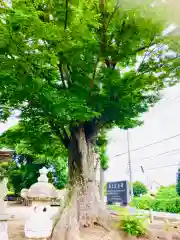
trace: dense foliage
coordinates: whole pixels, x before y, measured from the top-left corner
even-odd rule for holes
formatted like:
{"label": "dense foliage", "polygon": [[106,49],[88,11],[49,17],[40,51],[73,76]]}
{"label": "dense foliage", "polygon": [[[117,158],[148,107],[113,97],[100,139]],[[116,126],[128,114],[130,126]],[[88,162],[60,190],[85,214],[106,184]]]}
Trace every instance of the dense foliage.
{"label": "dense foliage", "polygon": [[[143,3],[138,1],[123,1],[119,4],[112,0],[107,1],[87,0],[76,1],[38,0],[12,0],[10,5],[1,1],[0,5],[1,9],[0,27],[4,37],[0,40],[1,47],[0,60],[0,118],[6,120],[14,109],[20,110],[20,122],[17,129],[13,130],[16,138],[20,139],[15,148],[18,152],[29,155],[36,159],[51,162],[60,173],[60,168],[64,168],[65,161],[61,159],[68,155],[73,137],[83,130],[87,143],[93,143],[100,130],[117,125],[122,128],[134,127],[140,123],[139,118],[140,114],[144,112],[159,99],[159,91],[163,88],[176,83],[179,79],[179,68],[178,37],[165,35],[162,31],[170,24],[164,19],[158,5],[150,6],[150,2]],[[72,167],[78,166],[74,157]],[[102,157],[103,162],[106,162],[106,157]],[[104,156],[105,149],[101,149]],[[76,146],[75,152],[79,151]]]}
{"label": "dense foliage", "polygon": [[[16,194],[20,194],[20,191],[24,188],[28,188],[37,181],[37,179],[39,176],[39,170],[44,166],[50,169],[48,176],[49,182],[53,183],[57,188],[63,188],[67,182],[67,173],[65,179],[59,179],[59,175],[58,177],[56,177],[56,170],[52,168],[52,166],[48,164],[42,163],[38,163],[34,162],[32,158],[27,156],[21,155],[14,155],[13,158],[14,159],[10,162],[1,162],[0,165],[0,173],[2,176],[2,178],[7,177],[8,179],[8,189],[12,192]],[[60,176],[62,176],[61,172]]]}
{"label": "dense foliage", "polygon": [[177,175],[177,179],[176,190],[178,195],[180,196],[180,169],[178,169]]}
{"label": "dense foliage", "polygon": [[176,187],[174,186],[170,186],[168,187],[161,187],[154,198],[150,197],[152,196],[147,196],[135,197],[131,203],[131,205],[137,207],[138,209],[142,209],[149,210],[150,208],[154,210],[154,211],[169,212],[176,213],[180,213],[180,199],[176,192]]}
{"label": "dense foliage", "polygon": [[146,194],[148,191],[146,185],[141,182],[137,181],[133,183],[133,193],[135,197]]}
{"label": "dense foliage", "polygon": [[16,154],[13,157],[13,163],[9,169],[8,174],[15,180],[11,181],[16,185],[13,186],[19,192],[19,189],[26,188],[36,181],[39,174],[39,169],[43,166],[45,166],[52,169],[51,178],[54,182],[57,188],[63,188],[67,183],[67,156],[66,152],[59,145],[59,140],[49,137],[48,131],[44,131],[42,127],[38,132],[28,132],[28,129],[23,126],[19,124],[11,128],[0,136],[0,146],[9,148],[14,149]]}
{"label": "dense foliage", "polygon": [[7,177],[7,173],[6,168],[1,162],[0,167],[0,181],[1,181],[5,178]]}

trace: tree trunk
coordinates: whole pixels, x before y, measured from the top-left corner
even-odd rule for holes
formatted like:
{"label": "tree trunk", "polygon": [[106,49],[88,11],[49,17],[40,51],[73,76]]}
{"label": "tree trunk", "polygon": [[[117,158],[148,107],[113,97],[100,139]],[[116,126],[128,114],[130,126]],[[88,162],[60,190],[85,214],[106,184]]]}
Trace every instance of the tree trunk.
{"label": "tree trunk", "polygon": [[83,128],[80,128],[72,134],[70,143],[69,148],[69,180],[70,186],[69,193],[66,200],[66,204],[56,225],[55,226],[52,236],[52,240],[80,240],[80,229],[83,227],[90,227],[94,224],[105,225],[108,218],[108,214],[104,205],[105,204],[100,201],[99,188],[95,178],[96,168],[95,170],[96,163],[95,152],[94,154],[92,143],[86,139],[85,132],[84,134]]}

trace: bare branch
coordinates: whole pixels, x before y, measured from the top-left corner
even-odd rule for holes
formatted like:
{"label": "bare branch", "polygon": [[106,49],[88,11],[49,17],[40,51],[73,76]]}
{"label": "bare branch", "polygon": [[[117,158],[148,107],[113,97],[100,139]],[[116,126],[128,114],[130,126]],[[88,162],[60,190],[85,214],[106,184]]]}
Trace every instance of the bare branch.
{"label": "bare branch", "polygon": [[139,72],[142,66],[143,65],[146,58],[146,57],[150,56],[152,52],[156,49],[156,47],[152,49],[154,50],[149,51],[150,47],[154,45],[153,41],[154,39],[154,37],[153,37],[150,42],[148,46],[144,46],[143,48],[139,48],[139,51],[136,50],[136,52],[139,52],[144,50],[147,49],[145,53],[142,61],[137,70],[137,72]]}
{"label": "bare branch", "polygon": [[110,16],[107,23],[106,29],[107,29],[114,16],[116,12],[119,8],[120,6],[118,2],[116,6],[114,9],[114,10]]}
{"label": "bare branch", "polygon": [[150,48],[151,46],[155,45],[155,43],[151,43],[151,44],[141,47],[134,51],[137,53]]}
{"label": "bare branch", "polygon": [[68,14],[68,0],[66,0],[66,5],[65,18],[64,30],[68,29],[67,28]]}
{"label": "bare branch", "polygon": [[67,136],[62,134],[59,128],[56,124],[54,124],[53,120],[49,119],[49,121],[48,121],[50,125],[52,130],[55,132],[56,136],[58,136],[60,139],[63,145],[67,148],[68,148],[69,144],[69,137],[67,137]]}
{"label": "bare branch", "polygon": [[65,128],[63,127],[62,126],[62,130],[65,140],[66,138],[69,142],[69,137],[67,132]]}

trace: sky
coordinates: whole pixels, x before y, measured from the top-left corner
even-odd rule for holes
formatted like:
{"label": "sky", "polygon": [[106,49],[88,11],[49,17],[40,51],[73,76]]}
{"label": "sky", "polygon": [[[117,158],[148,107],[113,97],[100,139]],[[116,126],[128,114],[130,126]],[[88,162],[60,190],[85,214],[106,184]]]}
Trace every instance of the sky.
{"label": "sky", "polygon": [[[131,156],[133,181],[139,180],[144,182],[149,181],[155,181],[163,185],[168,185],[176,182],[176,174],[178,166],[180,162],[180,106],[180,84],[167,89],[162,92],[163,96],[161,100],[147,113],[143,115],[144,122],[143,126],[129,130]],[[129,180],[128,167],[128,154],[125,154],[115,157],[116,154],[127,153],[127,134],[125,131],[118,129],[113,129],[109,134],[108,154],[110,159],[110,165],[109,169],[106,173],[106,181]],[[169,140],[163,141],[157,144],[152,144],[155,142],[160,141],[167,138],[171,138]],[[140,166],[143,166],[145,174],[142,173]],[[151,146],[143,148],[140,147],[151,144]],[[131,151],[137,148],[142,148],[137,151]],[[175,166],[168,166],[170,165],[177,165]],[[156,169],[150,169],[152,168],[158,168]]]}
{"label": "sky", "polygon": [[[161,100],[147,113],[143,115],[144,122],[143,126],[129,130],[130,141],[131,159],[132,165],[133,181],[139,180],[148,183],[145,181],[155,181],[163,185],[168,185],[176,182],[176,174],[178,166],[180,162],[180,92],[180,84],[167,89],[162,92],[163,96]],[[127,153],[127,136],[125,131],[124,131],[117,128],[110,131],[109,136],[107,153],[110,159],[109,168],[105,175],[106,182],[107,181],[129,180],[128,169],[128,155],[124,154],[114,158],[115,155],[123,153]],[[11,117],[7,123],[0,123],[0,134],[18,122],[17,117]],[[179,134],[179,136],[170,139],[156,144],[153,143]],[[140,171],[140,166],[144,166],[145,174]],[[140,147],[151,144],[153,145],[143,148]],[[138,151],[131,151],[137,148],[141,148]],[[176,166],[168,166],[170,165],[176,165]],[[149,169],[151,168],[158,168],[156,169]],[[162,155],[157,156],[158,154]]]}
{"label": "sky", "polygon": [[18,118],[16,116],[12,116],[11,119],[10,117],[6,123],[0,122],[0,136],[4,131],[9,130],[7,129],[17,124],[18,122]]}

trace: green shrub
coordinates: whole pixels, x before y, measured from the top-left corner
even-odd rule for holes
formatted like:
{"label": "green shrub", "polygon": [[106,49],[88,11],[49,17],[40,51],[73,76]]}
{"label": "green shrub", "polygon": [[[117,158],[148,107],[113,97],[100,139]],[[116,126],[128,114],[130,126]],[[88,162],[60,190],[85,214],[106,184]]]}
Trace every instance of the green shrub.
{"label": "green shrub", "polygon": [[134,198],[130,205],[135,207],[138,209],[140,209],[149,210],[150,208],[154,210],[152,211],[162,212],[179,213],[180,213],[180,198],[164,199],[153,199],[150,197],[144,196],[140,198],[137,198],[139,197]]}
{"label": "green shrub", "polygon": [[138,181],[137,181],[133,183],[133,192],[134,196],[138,196],[143,195],[147,193],[147,188],[142,182]]}
{"label": "green shrub", "polygon": [[171,199],[155,199],[153,202],[152,209],[155,211],[163,212],[180,213],[180,198],[175,198]]}
{"label": "green shrub", "polygon": [[177,193],[176,190],[176,186],[174,185],[170,185],[172,186],[165,187],[161,187],[157,193],[154,199],[149,196],[135,197],[130,204],[132,206],[136,207],[137,209],[141,209],[148,210],[152,207],[153,211],[164,212],[176,213],[180,213],[180,198]]}
{"label": "green shrub", "polygon": [[14,195],[16,194],[12,191],[8,191],[8,195]]}
{"label": "green shrub", "polygon": [[156,195],[156,199],[168,199],[177,198],[178,196],[178,195],[176,191],[176,187],[173,185],[170,186],[162,187],[161,186]]}
{"label": "green shrub", "polygon": [[119,227],[122,231],[129,235],[138,237],[143,236],[145,236],[147,231],[147,225],[146,227],[144,219],[141,218],[141,219],[136,216],[127,215],[122,218],[124,219],[121,219]]}
{"label": "green shrub", "polygon": [[144,196],[140,197],[137,197],[133,198],[132,203],[131,201],[130,205],[135,207],[139,209],[150,210],[148,209],[152,208],[153,201],[152,197],[148,196]]}

